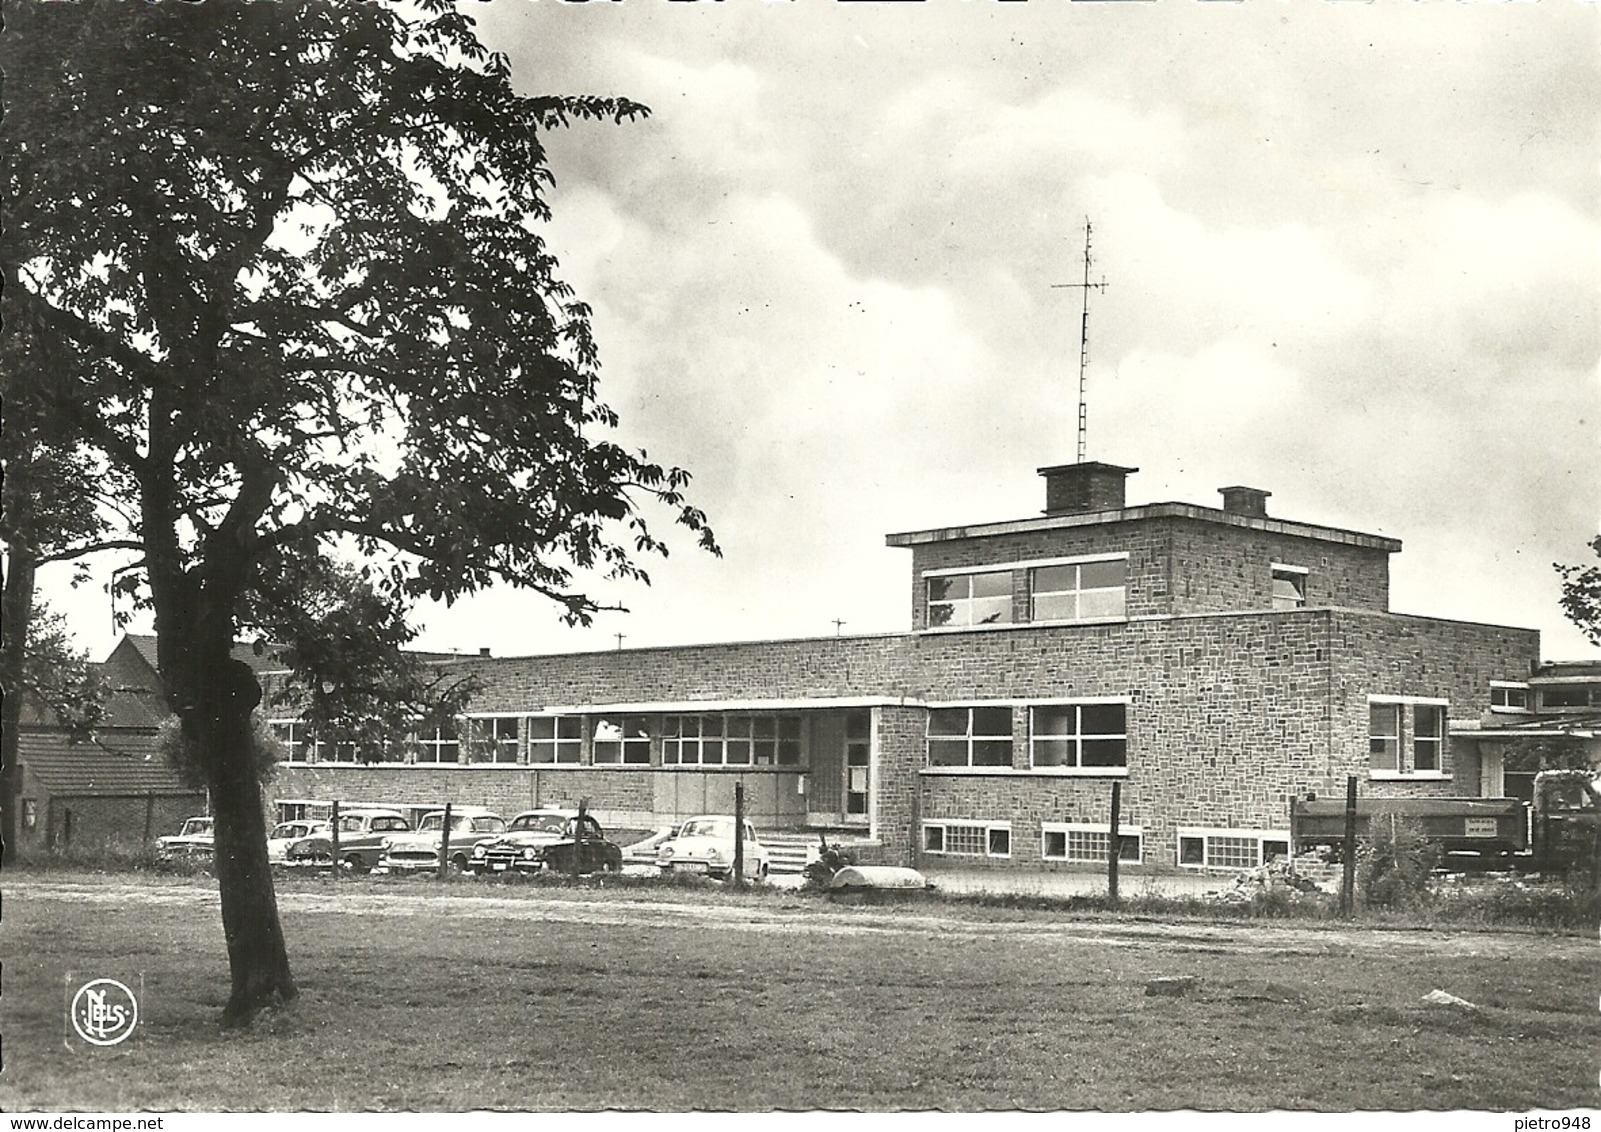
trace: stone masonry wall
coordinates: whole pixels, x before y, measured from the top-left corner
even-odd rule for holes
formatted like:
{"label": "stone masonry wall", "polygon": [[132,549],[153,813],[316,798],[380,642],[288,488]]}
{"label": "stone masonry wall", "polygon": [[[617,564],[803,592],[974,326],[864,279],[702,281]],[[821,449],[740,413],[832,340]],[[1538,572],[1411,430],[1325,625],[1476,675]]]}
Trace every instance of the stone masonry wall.
{"label": "stone masonry wall", "polygon": [[[1387,610],[1389,597],[1388,552],[1336,542],[1180,517],[1160,517],[1133,521],[961,539],[912,546],[912,625],[919,630],[927,626],[923,572],[1101,553],[1128,553],[1127,613],[1130,617],[1271,609],[1271,564],[1276,562],[1307,567],[1307,605]],[[1029,616],[1027,568],[1013,570],[1013,621],[1026,622]]]}

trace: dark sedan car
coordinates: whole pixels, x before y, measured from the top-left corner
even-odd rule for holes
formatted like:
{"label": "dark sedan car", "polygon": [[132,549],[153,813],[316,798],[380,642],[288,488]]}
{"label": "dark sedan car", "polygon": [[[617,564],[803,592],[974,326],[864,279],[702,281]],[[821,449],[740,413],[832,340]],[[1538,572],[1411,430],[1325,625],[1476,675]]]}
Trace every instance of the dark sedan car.
{"label": "dark sedan car", "polygon": [[[475,845],[467,867],[479,875],[512,871],[529,872],[543,870],[589,873],[621,871],[623,858],[622,849],[606,839],[601,826],[592,816],[557,810],[539,810],[518,814],[502,836]],[[578,837],[581,819],[583,838]]]}

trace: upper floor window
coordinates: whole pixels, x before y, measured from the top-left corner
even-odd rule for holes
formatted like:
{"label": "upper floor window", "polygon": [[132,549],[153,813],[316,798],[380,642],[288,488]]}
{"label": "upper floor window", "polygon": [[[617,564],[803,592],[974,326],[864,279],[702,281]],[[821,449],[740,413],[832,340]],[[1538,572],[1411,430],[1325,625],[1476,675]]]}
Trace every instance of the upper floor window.
{"label": "upper floor window", "polygon": [[650,735],[648,718],[641,716],[599,718],[595,721],[593,749],[595,764],[628,764],[647,765],[650,761]]}
{"label": "upper floor window", "polygon": [[460,742],[454,722],[434,728],[418,732],[413,739],[416,763],[455,763],[459,761]]}
{"label": "upper floor window", "polygon": [[530,764],[575,764],[581,762],[582,744],[582,717],[569,715],[535,716],[528,719],[528,759]]}
{"label": "upper floor window", "polygon": [[305,724],[297,720],[273,722],[270,726],[272,733],[285,748],[285,761],[292,763],[307,761],[308,747],[308,732]]}
{"label": "upper floor window", "polygon": [[1569,687],[1546,687],[1541,689],[1541,706],[1548,709],[1557,708],[1584,708],[1590,706],[1592,699],[1591,690],[1585,686],[1571,686]]}
{"label": "upper floor window", "polygon": [[1510,682],[1492,683],[1490,689],[1490,703],[1492,711],[1501,712],[1525,712],[1529,710],[1530,702],[1530,693],[1528,685]]}
{"label": "upper floor window", "polygon": [[1036,768],[1075,768],[1122,767],[1127,766],[1126,703],[1055,704],[1034,706],[1030,713],[1030,744],[1032,765]]}
{"label": "upper floor window", "polygon": [[1443,700],[1370,698],[1369,742],[1370,746],[1370,771],[1392,774],[1440,774],[1443,770],[1443,749],[1446,730],[1446,706]]}
{"label": "upper floor window", "polygon": [[671,765],[797,765],[802,761],[801,723],[799,715],[705,715],[666,716],[663,721],[663,763]]}
{"label": "upper floor window", "polygon": [[515,764],[518,760],[519,750],[519,719],[514,717],[476,718],[469,722],[469,758],[471,762]]}
{"label": "upper floor window", "polygon": [[1069,621],[1124,617],[1126,613],[1126,557],[1041,566],[1030,569],[1031,621]]}
{"label": "upper floor window", "polygon": [[930,628],[971,626],[1008,623],[1012,622],[1012,576],[1009,570],[970,573],[944,574],[926,578],[927,602],[927,623]]}
{"label": "upper floor window", "polygon": [[1276,610],[1287,610],[1304,608],[1306,604],[1306,583],[1309,570],[1296,566],[1274,563],[1272,567],[1272,608]]}
{"label": "upper floor window", "polygon": [[930,709],[928,724],[928,764],[935,767],[991,766],[990,767],[1012,766],[1012,723],[1010,706],[993,707],[951,707]]}

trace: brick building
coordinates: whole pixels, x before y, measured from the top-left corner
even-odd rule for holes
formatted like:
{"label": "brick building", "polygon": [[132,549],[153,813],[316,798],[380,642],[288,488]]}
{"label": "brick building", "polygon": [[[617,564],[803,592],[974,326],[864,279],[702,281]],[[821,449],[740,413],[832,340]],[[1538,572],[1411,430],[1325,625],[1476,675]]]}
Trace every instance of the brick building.
{"label": "brick building", "polygon": [[78,737],[63,729],[42,705],[25,701],[23,723],[18,735],[20,843],[23,850],[94,851],[110,846],[137,848],[161,834],[175,832],[187,817],[206,812],[206,794],[180,781],[157,750],[157,731],[167,715],[154,660],[154,638],[127,636],[98,668],[104,687],[103,718],[90,737]]}
{"label": "brick building", "polygon": [[1111,783],[1122,782],[1123,858],[1148,869],[1247,867],[1286,847],[1290,798],[1340,793],[1352,773],[1368,795],[1481,794],[1502,787],[1485,745],[1460,731],[1490,710],[1494,689],[1528,685],[1539,668],[1537,631],[1394,614],[1388,610],[1388,559],[1401,545],[1391,539],[1269,516],[1265,490],[1225,487],[1221,506],[1124,503],[1128,468],[1089,463],[1044,468],[1046,511],[1020,520],[889,535],[889,546],[911,550],[909,633],[508,658],[468,657],[448,661],[482,686],[460,725],[372,751],[316,742],[293,718],[272,721],[292,755],[272,785],[283,817],[334,799],[411,805],[486,804],[508,815],[531,805],[587,801],[605,823],[639,829],[697,812],[730,812],[734,783],[743,782],[752,816],[761,828],[844,830],[864,840],[863,855],[888,862],[1035,869],[1070,868],[1104,862]]}

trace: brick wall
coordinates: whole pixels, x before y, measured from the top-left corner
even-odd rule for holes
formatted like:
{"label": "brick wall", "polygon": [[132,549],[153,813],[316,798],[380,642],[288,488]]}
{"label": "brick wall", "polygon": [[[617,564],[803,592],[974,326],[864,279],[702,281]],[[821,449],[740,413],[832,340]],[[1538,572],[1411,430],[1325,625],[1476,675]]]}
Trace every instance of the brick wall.
{"label": "brick wall", "polygon": [[109,847],[136,848],[150,844],[156,837],[177,832],[186,818],[205,813],[205,796],[198,793],[190,796],[71,797],[55,796],[39,802],[37,828],[24,832],[23,845],[33,848],[88,851]]}

